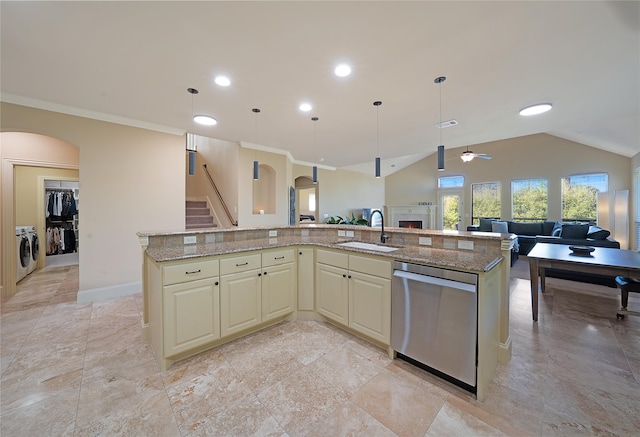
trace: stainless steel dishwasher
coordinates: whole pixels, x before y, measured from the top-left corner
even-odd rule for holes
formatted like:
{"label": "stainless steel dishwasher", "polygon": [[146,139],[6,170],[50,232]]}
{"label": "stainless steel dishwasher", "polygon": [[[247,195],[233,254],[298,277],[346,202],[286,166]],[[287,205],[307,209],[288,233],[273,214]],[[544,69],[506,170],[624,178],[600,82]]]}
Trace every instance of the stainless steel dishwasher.
{"label": "stainless steel dishwasher", "polygon": [[474,274],[395,261],[392,288],[391,346],[400,356],[415,364],[426,366],[428,370],[476,394],[477,338],[477,290],[478,276]]}

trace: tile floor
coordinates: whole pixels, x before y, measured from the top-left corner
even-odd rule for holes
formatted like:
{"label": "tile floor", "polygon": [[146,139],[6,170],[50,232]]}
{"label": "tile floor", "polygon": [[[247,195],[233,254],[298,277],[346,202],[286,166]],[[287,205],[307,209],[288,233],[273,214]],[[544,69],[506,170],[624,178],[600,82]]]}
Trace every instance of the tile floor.
{"label": "tile floor", "polygon": [[[149,345],[140,339],[141,296],[119,298],[99,303],[79,305],[74,301],[78,288],[78,266],[53,267],[38,271],[19,283],[17,295],[1,302],[1,329],[0,435],[5,436],[264,436],[405,436],[564,435],[623,436],[640,435],[640,316],[615,320],[620,297],[615,289],[549,278],[549,290],[541,299],[539,323],[531,320],[527,259],[519,259],[511,273],[511,331],[514,355],[507,366],[499,366],[485,403],[479,403],[468,394],[402,361],[388,359],[384,352],[331,325],[318,322],[287,322],[175,364],[166,372],[159,372]],[[632,296],[629,307],[640,309],[640,299]]]}

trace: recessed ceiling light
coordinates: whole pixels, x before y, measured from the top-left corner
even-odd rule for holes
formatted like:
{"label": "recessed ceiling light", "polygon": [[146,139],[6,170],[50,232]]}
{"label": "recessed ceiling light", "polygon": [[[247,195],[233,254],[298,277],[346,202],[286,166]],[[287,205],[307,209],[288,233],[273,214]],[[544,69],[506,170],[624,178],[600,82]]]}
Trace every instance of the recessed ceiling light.
{"label": "recessed ceiling light", "polygon": [[540,114],[549,111],[552,107],[552,105],[548,103],[544,103],[542,104],[537,104],[529,106],[524,108],[519,111],[519,114],[523,116],[527,116]]}
{"label": "recessed ceiling light", "polygon": [[311,104],[307,103],[301,103],[299,107],[300,110],[306,112],[310,111],[312,108]]}
{"label": "recessed ceiling light", "polygon": [[335,74],[340,77],[344,77],[348,76],[351,72],[351,67],[345,64],[341,64],[337,66],[336,67],[334,71]]}
{"label": "recessed ceiling light", "polygon": [[194,115],[193,119],[196,123],[208,126],[212,126],[217,124],[217,120],[214,118],[210,116],[204,115]]}
{"label": "recessed ceiling light", "polygon": [[214,80],[217,85],[225,87],[230,85],[230,83],[231,83],[229,78],[225,76],[219,75],[220,76],[216,76]]}

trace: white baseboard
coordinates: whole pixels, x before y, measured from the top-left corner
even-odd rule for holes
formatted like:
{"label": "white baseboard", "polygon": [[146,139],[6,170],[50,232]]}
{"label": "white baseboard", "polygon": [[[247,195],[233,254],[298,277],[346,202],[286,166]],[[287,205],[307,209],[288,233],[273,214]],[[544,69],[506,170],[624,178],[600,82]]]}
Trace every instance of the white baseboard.
{"label": "white baseboard", "polygon": [[79,291],[77,295],[77,303],[82,304],[87,303],[104,301],[112,298],[138,294],[142,293],[142,282],[135,282],[133,283],[123,284],[106,287],[103,287]]}

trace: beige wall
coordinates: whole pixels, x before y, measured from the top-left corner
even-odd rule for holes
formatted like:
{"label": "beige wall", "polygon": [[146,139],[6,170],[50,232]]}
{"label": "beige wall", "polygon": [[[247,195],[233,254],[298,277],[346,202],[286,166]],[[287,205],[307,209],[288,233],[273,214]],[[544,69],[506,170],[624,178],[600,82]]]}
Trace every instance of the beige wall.
{"label": "beige wall", "polygon": [[[289,187],[293,185],[291,177],[291,161],[284,155],[240,147],[238,163],[238,223],[240,227],[279,225],[288,225],[289,200]],[[275,172],[275,213],[262,215],[253,213],[253,162],[256,158],[261,165],[269,165]]]}
{"label": "beige wall", "polygon": [[136,232],[140,231],[184,229],[185,201],[185,136],[174,135],[9,104],[1,103],[1,129],[6,132],[14,131],[31,132],[53,137],[78,147],[80,152],[79,170],[82,199],[80,229],[80,293],[112,294],[127,293],[140,288],[141,276],[141,258],[140,247]]}
{"label": "beige wall", "polygon": [[[637,230],[635,223],[636,219],[636,211],[640,211],[640,204],[636,203],[636,199],[640,198],[640,193],[635,192],[635,185],[632,180],[630,184],[630,232],[630,245],[633,249],[640,250],[637,244],[638,239]],[[639,153],[632,157],[631,162],[630,170],[633,178],[633,173],[640,170],[640,153]]]}
{"label": "beige wall", "polygon": [[391,175],[386,177],[386,205],[413,205],[421,201],[430,201],[437,205],[437,179],[441,176],[463,175],[465,178],[464,199],[463,230],[470,223],[471,211],[471,183],[500,181],[501,185],[502,218],[511,219],[511,209],[510,186],[512,180],[536,178],[547,178],[549,193],[548,215],[550,220],[559,220],[561,216],[561,177],[576,174],[603,172],[608,173],[609,183],[609,190],[629,189],[631,184],[630,158],[545,134],[538,134],[495,142],[470,146],[470,150],[492,156],[491,160],[475,159],[469,163],[463,163],[459,157],[464,148],[448,149],[445,153],[445,171],[438,173],[436,153],[431,155]]}

